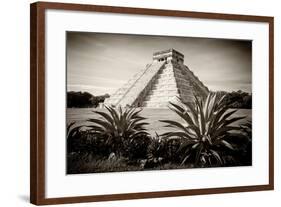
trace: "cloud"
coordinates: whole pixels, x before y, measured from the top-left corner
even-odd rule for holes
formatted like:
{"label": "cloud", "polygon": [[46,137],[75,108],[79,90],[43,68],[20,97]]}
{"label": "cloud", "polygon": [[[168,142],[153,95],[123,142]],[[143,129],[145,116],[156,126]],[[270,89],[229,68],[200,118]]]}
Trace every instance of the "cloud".
{"label": "cloud", "polygon": [[238,90],[242,90],[251,91],[252,64],[251,41],[237,40],[182,37],[156,36],[95,33],[72,32],[67,34],[68,38],[67,47],[67,78],[68,88],[73,88],[83,90],[91,90],[94,94],[99,93],[112,93],[120,87],[126,82],[136,73],[140,70],[145,68],[146,64],[151,63],[152,59],[152,53],[164,49],[175,48],[184,54],[185,58],[184,62],[205,85],[213,90],[225,90],[229,91]]}

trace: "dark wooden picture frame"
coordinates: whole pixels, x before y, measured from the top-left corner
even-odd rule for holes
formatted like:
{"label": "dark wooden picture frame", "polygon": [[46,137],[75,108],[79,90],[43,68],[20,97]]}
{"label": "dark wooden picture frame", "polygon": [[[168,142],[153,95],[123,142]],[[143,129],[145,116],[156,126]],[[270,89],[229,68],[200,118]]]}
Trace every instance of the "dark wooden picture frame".
{"label": "dark wooden picture frame", "polygon": [[[212,194],[253,191],[274,190],[274,142],[273,138],[274,128],[274,104],[273,96],[274,92],[273,66],[274,59],[273,50],[274,21],[273,17],[226,14],[164,10],[138,8],[116,7],[77,4],[57,3],[41,2],[37,2],[30,5],[30,95],[30,117],[31,121],[30,126],[30,200],[32,204],[40,205],[70,203],[103,201],[131,199],[151,198],[160,197],[182,196],[204,194]],[[260,185],[232,187],[200,189],[190,190],[191,189],[170,191],[132,193],[124,194],[114,194],[72,197],[50,198],[45,197],[45,113],[45,19],[45,13],[47,9],[67,10],[78,11],[116,13],[161,16],[169,16],[207,19],[228,20],[257,22],[264,22],[269,24],[269,46],[268,50],[269,54],[269,169],[269,183],[265,185]]]}

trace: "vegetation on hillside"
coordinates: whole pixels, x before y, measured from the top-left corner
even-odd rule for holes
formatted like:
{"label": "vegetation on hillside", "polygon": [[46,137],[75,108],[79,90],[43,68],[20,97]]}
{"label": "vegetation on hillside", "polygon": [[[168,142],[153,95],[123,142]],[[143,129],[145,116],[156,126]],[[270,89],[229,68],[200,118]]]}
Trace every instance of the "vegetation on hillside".
{"label": "vegetation on hillside", "polygon": [[[94,108],[98,107],[99,103],[103,103],[105,99],[111,97],[107,94],[106,94],[98,96],[94,96],[91,94],[87,92],[83,92],[79,91],[80,92],[69,91],[71,92],[67,92],[67,107],[72,108],[90,108],[88,107]],[[225,95],[224,100],[224,104],[228,105],[230,109],[231,108],[250,109],[252,108],[252,94],[238,90],[239,91],[227,92],[224,91],[216,92],[222,95]]]}
{"label": "vegetation on hillside", "polygon": [[252,109],[252,94],[247,93],[240,90],[236,91],[230,92],[225,92],[223,91],[218,93],[224,95],[225,95],[224,102],[227,105],[231,108],[248,109]]}
{"label": "vegetation on hillside", "polygon": [[67,92],[67,107],[70,108],[96,108],[101,103],[103,103],[106,98],[109,98],[109,95],[107,94],[99,96],[94,96],[91,94],[87,92],[80,92],[69,91],[71,92]]}

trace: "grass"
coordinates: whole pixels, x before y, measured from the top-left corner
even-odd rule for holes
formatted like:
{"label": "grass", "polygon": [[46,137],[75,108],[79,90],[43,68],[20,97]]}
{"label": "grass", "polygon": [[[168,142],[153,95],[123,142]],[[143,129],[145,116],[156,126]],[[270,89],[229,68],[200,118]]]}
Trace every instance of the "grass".
{"label": "grass", "polygon": [[159,164],[155,166],[151,167],[143,168],[141,164],[141,160],[140,160],[136,163],[129,163],[127,162],[129,161],[124,158],[123,157],[112,160],[106,159],[102,159],[94,158],[90,160],[80,160],[82,159],[76,160],[74,156],[76,155],[69,155],[68,157],[67,168],[67,174],[81,174],[94,173],[115,172],[136,171],[158,170],[182,169],[193,168],[195,167],[191,164],[179,165],[172,163],[167,163]]}
{"label": "grass", "polygon": [[[138,171],[162,170],[183,169],[190,169],[195,168],[197,167],[190,163],[188,163],[181,165],[170,162],[156,165],[157,166],[151,167],[143,168],[140,163],[136,163],[132,164],[128,163],[126,159],[123,158],[115,160],[102,159],[94,158],[93,159],[89,161],[81,160],[74,160],[69,156],[68,155],[67,168],[67,174],[81,174],[98,173],[115,172]],[[235,164],[235,163],[226,167],[242,166],[239,164]],[[244,166],[248,166],[250,164],[248,164]]]}
{"label": "grass", "polygon": [[83,160],[76,160],[70,157],[71,155],[68,158],[67,169],[67,173],[70,174],[91,173],[111,172],[122,171],[136,171],[141,170],[139,166],[137,165],[128,165],[128,164],[124,158],[120,158],[112,160],[106,159],[102,159],[94,158],[89,161]]}
{"label": "grass", "polygon": [[[177,121],[181,121],[181,119],[174,113],[170,110],[169,109],[149,108],[145,108],[140,113],[142,116],[147,118],[146,122],[150,123],[149,124],[147,128],[149,133],[153,135],[155,135],[155,131],[159,134],[161,134],[170,131],[170,129],[165,128],[165,123],[162,123],[158,120],[168,119]],[[99,116],[91,112],[94,110],[105,112],[107,110],[106,109],[84,108],[67,108],[66,118],[68,124],[74,121],[79,125],[81,124],[85,124],[87,119],[92,118],[96,118]],[[234,124],[239,125],[247,121],[247,120],[251,121],[252,119],[252,110],[250,109],[238,109],[238,110],[232,117],[232,118],[240,116],[247,116],[246,120],[239,121]]]}

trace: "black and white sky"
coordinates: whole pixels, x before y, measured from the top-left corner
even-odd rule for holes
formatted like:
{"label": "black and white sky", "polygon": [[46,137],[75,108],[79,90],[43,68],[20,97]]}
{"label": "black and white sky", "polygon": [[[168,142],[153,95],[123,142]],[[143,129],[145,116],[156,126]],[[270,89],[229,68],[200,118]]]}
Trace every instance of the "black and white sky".
{"label": "black and white sky", "polygon": [[95,95],[112,94],[125,83],[137,72],[142,69],[148,64],[152,62],[152,54],[155,52],[172,48],[184,54],[184,64],[188,66],[209,89],[213,91],[233,91],[242,90],[251,93],[252,87],[252,42],[244,40],[236,40],[218,39],[187,37],[154,36],[140,35],[114,34],[75,32],[67,32],[67,44],[66,48],[67,60],[67,91],[87,91]]}

